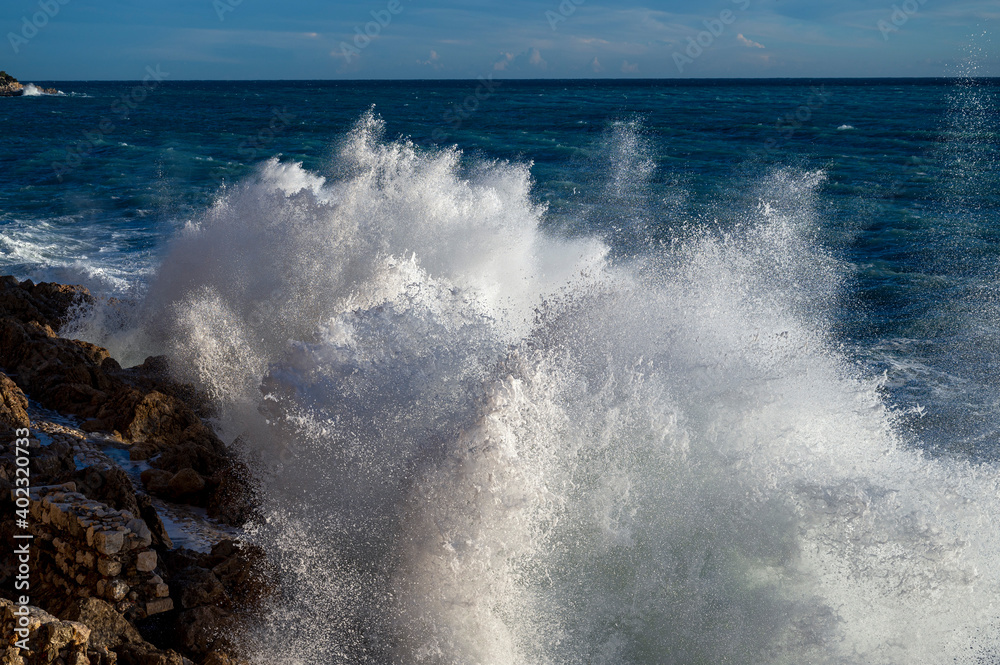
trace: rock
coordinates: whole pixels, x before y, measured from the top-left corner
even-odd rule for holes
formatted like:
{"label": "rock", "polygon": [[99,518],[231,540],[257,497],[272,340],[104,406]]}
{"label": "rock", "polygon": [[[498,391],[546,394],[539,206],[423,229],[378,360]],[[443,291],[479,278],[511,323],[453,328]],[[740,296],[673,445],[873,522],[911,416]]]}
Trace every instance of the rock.
{"label": "rock", "polygon": [[76,600],[62,615],[62,619],[83,623],[91,629],[90,642],[92,646],[113,650],[118,649],[122,644],[133,643],[142,643],[143,639],[136,629],[110,604],[102,600],[92,597]]}
{"label": "rock", "polygon": [[169,483],[175,474],[161,469],[146,469],[140,473],[140,478],[149,493],[158,496],[169,496]]}
{"label": "rock", "polygon": [[157,555],[155,551],[146,551],[138,554],[136,560],[136,569],[141,572],[151,572],[156,569],[157,563]]}
{"label": "rock", "polygon": [[128,512],[134,515],[140,515],[140,509],[137,501],[135,488],[129,476],[120,468],[102,469],[94,467],[89,467],[76,472],[72,478],[81,493],[90,498],[107,504],[115,509]]}
{"label": "rock", "polygon": [[0,433],[6,436],[12,430],[30,427],[30,420],[27,413],[28,401],[21,389],[5,374],[0,373]]}
{"label": "rock", "polygon": [[114,577],[120,574],[122,567],[120,562],[109,559],[102,558],[98,560],[97,565],[98,572],[103,576],[108,577]]}
{"label": "rock", "polygon": [[204,490],[205,486],[205,480],[193,469],[189,467],[180,470],[168,481],[168,490],[171,496],[177,500],[190,499]]}
{"label": "rock", "polygon": [[29,605],[26,626],[18,615],[20,608],[6,598],[0,598],[0,621],[5,639],[15,638],[14,627],[26,629],[29,651],[23,652],[18,649],[11,653],[9,649],[3,656],[3,664],[22,662],[28,665],[58,661],[69,663],[83,663],[89,665],[86,655],[92,630],[81,622],[70,620],[61,620],[36,607]]}
{"label": "rock", "polygon": [[17,80],[17,79],[9,75],[4,71],[0,71],[0,97],[20,96],[23,92],[23,86]]}
{"label": "rock", "polygon": [[208,605],[229,606],[229,598],[225,588],[220,581],[212,571],[201,567],[193,567],[170,579],[170,585],[180,602],[180,606],[187,609]]}
{"label": "rock", "polygon": [[164,449],[160,457],[150,463],[158,468],[177,471],[186,468],[192,468],[200,474],[206,476],[211,476],[229,465],[225,448],[211,432],[203,424],[199,424],[183,431],[176,444]]}
{"label": "rock", "polygon": [[56,441],[48,446],[41,446],[32,448],[30,464],[32,482],[39,485],[51,483],[63,478],[76,468],[73,458],[72,448],[64,441]]}
{"label": "rock", "polygon": [[93,546],[100,554],[109,555],[115,554],[121,551],[124,545],[124,533],[119,531],[101,531],[94,533]]}
{"label": "rock", "polygon": [[140,540],[142,547],[149,547],[152,543],[152,533],[145,521],[140,518],[136,518],[129,521],[126,525]]}
{"label": "rock", "polygon": [[164,597],[149,601],[146,604],[146,612],[147,616],[151,616],[157,614],[170,611],[174,609],[174,603],[172,599],[168,597]]}
{"label": "rock", "polygon": [[157,548],[169,550],[173,548],[173,543],[149,496],[144,494],[137,494],[136,498],[139,508],[139,515],[146,524],[150,531],[152,545]]}
{"label": "rock", "polygon": [[[223,585],[232,601],[240,608],[253,608],[259,606],[266,597],[273,593],[276,577],[276,573],[271,567],[263,550],[255,546],[246,545],[236,548],[234,541],[223,541],[212,550],[213,560],[217,561],[211,570]],[[231,552],[223,558],[219,557],[225,552]]]}
{"label": "rock", "polygon": [[85,287],[46,283],[35,284],[30,280],[19,282],[13,276],[0,277],[0,310],[24,323],[35,322],[56,331],[70,319],[76,309],[93,305],[94,299]]}
{"label": "rock", "polygon": [[231,615],[225,610],[210,606],[204,606],[185,610],[178,616],[176,643],[189,652],[196,655],[205,655],[212,651],[234,652],[231,633],[234,627]]}
{"label": "rock", "polygon": [[208,514],[232,526],[241,526],[253,518],[259,506],[258,487],[249,468],[243,462],[235,462],[216,473],[209,482],[216,487],[208,503]]}
{"label": "rock", "polygon": [[110,424],[128,441],[148,440],[155,442],[170,443],[180,439],[183,432],[193,426],[205,427],[195,413],[178,399],[154,390],[146,393],[134,388],[124,388],[107,407],[102,414],[102,419]]}
{"label": "rock", "polygon": [[0,365],[11,372],[19,387],[44,406],[68,414],[74,414],[84,418],[95,417],[115,388],[115,383],[100,370],[99,365],[109,355],[105,349],[79,340],[68,340],[57,337],[51,327],[32,321],[25,324],[10,316],[0,307]]}

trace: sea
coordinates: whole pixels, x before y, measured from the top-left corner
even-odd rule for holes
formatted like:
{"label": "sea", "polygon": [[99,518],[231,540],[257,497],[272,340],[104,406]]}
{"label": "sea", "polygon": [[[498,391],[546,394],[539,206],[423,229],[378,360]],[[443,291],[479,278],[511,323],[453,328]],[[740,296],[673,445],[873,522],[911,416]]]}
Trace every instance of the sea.
{"label": "sea", "polygon": [[139,82],[35,82],[61,92],[0,99],[0,274],[85,285],[98,299],[60,332],[106,346],[126,366],[165,353],[179,379],[193,383],[215,402],[213,426],[257,471],[261,518],[246,526],[244,538],[266,549],[279,591],[241,641],[260,665],[878,664],[1000,664],[1000,80],[967,75],[941,79],[313,81],[187,82],[153,69]]}

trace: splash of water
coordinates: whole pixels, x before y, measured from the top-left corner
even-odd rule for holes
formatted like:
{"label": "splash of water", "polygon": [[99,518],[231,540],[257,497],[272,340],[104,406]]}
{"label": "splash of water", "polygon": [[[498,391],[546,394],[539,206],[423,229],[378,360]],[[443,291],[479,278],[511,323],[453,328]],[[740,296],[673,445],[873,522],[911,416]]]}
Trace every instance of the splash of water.
{"label": "splash of water", "polygon": [[[876,380],[864,376],[833,347],[825,314],[840,292],[842,268],[812,241],[823,174],[781,171],[767,179],[757,207],[727,233],[695,233],[651,254],[611,264],[600,241],[554,239],[537,230],[546,210],[532,202],[528,165],[493,162],[465,166],[455,150],[431,152],[381,138],[382,123],[369,113],[343,142],[327,177],[271,159],[179,238],[148,295],[149,340],[169,350],[220,405],[220,427],[230,438],[240,434],[261,465],[267,519],[250,529],[281,572],[282,593],[251,637],[255,663],[550,664],[579,663],[973,663],[997,653],[1000,542],[988,522],[999,510],[995,467],[927,458],[900,442]],[[614,173],[609,188],[628,181],[627,174]]]}

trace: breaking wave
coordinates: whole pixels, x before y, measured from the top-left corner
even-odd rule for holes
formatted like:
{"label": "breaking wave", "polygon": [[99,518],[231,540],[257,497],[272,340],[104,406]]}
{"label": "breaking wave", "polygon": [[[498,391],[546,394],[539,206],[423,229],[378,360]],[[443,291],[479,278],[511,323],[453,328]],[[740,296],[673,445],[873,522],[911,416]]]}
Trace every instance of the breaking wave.
{"label": "breaking wave", "polygon": [[[533,199],[529,164],[469,160],[455,150],[431,151],[384,138],[382,121],[368,113],[342,142],[325,174],[310,172],[297,163],[269,160],[252,178],[231,189],[177,240],[146,296],[144,346],[166,349],[220,405],[218,429],[229,439],[240,437],[262,475],[265,517],[247,536],[265,547],[281,574],[282,592],[250,638],[256,663],[550,664],[589,663],[980,663],[998,658],[998,482],[995,466],[927,456],[900,438],[879,377],[868,376],[833,342],[828,312],[841,295],[844,268],[812,238],[822,221],[823,172],[784,170],[765,175],[756,204],[725,231],[683,231],[671,242],[620,257],[598,238],[561,238],[539,231],[547,210]],[[653,169],[640,141],[619,129],[628,159],[613,159],[608,191],[627,189]],[[594,218],[610,229],[635,195],[630,189]]]}

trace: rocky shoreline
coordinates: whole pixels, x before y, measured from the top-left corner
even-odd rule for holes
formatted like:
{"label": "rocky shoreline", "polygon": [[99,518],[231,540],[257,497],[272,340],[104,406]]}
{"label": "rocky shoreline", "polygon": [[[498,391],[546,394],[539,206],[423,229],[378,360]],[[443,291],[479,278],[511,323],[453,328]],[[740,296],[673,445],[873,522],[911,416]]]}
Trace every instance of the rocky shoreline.
{"label": "rocky shoreline", "polygon": [[[25,95],[25,86],[16,79],[8,74],[4,71],[0,71],[0,97],[13,97]],[[59,94],[58,90],[54,88],[37,88],[38,92],[45,94]]]}
{"label": "rocky shoreline", "polygon": [[[268,596],[274,577],[261,550],[240,541],[241,527],[256,514],[251,472],[204,422],[210,408],[192,387],[172,381],[165,357],[148,358],[141,366],[124,369],[102,347],[56,334],[74,309],[95,303],[85,288],[1,277],[0,282],[0,499],[4,516],[0,526],[7,543],[28,544],[28,591],[15,591],[24,558],[4,557],[0,573],[0,619],[6,639],[0,646],[4,664],[133,665],[216,665],[245,662],[240,636]],[[28,431],[30,487],[25,489],[14,443]],[[14,520],[19,508],[28,512],[27,525]]]}

